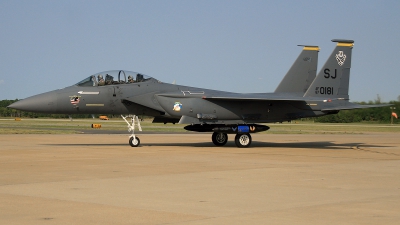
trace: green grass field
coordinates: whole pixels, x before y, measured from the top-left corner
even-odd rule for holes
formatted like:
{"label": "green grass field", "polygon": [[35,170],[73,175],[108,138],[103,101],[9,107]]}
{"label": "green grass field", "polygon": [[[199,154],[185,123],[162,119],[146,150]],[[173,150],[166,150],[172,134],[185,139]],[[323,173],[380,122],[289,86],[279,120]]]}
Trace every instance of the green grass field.
{"label": "green grass field", "polygon": [[[86,130],[90,130],[92,124],[101,124],[101,131],[126,131],[127,133],[127,124],[121,119],[112,119],[108,121],[105,121],[97,119],[75,119],[71,121],[67,119],[34,119],[22,118],[21,121],[15,121],[14,118],[2,118],[0,121],[0,134],[72,134],[81,133]],[[357,123],[343,124],[337,124],[317,123],[297,121],[293,123],[278,123],[264,124],[271,127],[270,130],[262,133],[289,134],[358,134],[374,132],[400,132],[400,125],[380,124]],[[164,133],[173,132],[189,132],[182,128],[186,125],[178,124],[162,124],[158,123],[154,124],[149,120],[143,120],[141,124],[143,131],[147,131]]]}

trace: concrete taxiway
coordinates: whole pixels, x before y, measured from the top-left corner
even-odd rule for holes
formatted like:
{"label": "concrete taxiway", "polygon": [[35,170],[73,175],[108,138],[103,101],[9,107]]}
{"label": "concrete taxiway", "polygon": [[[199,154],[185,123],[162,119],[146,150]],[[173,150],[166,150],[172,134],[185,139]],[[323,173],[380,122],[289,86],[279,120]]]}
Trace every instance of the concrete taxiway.
{"label": "concrete taxiway", "polygon": [[142,146],[137,148],[128,147],[127,135],[87,134],[65,135],[0,135],[0,224],[235,224],[399,224],[400,217],[400,139],[398,134],[328,134],[322,135],[254,134],[251,148],[243,149],[237,148],[232,141],[233,135],[229,136],[230,140],[225,147],[214,147],[209,134],[145,134],[140,136]]}

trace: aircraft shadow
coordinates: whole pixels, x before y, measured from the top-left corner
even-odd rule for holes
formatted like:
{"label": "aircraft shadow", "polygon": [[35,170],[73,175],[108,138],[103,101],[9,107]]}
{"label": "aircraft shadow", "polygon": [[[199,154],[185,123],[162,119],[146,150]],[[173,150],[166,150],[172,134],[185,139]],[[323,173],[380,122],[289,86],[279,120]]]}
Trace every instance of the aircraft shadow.
{"label": "aircraft shadow", "polygon": [[[390,146],[370,145],[362,143],[335,143],[327,141],[315,142],[292,142],[288,143],[274,142],[267,142],[253,141],[249,148],[294,148],[317,149],[328,149],[332,150],[361,148],[370,147],[375,147],[373,148],[382,147],[392,147]],[[216,146],[210,142],[186,143],[143,143],[138,147],[170,147],[174,146],[179,147],[187,147],[210,148],[216,148],[237,147],[233,141],[229,141],[225,146]],[[82,143],[80,144],[67,143],[63,144],[43,144],[49,146],[72,146],[70,147],[79,146],[129,146],[129,143],[115,143],[111,144],[103,143]]]}
{"label": "aircraft shadow", "polygon": [[[339,143],[341,144],[330,142],[325,141],[317,142],[306,142],[286,143],[264,142],[257,141],[253,141],[249,148],[295,148],[318,149],[350,149],[354,148],[373,147],[389,147],[391,146],[370,145],[362,143]],[[169,146],[204,147],[211,147],[215,148],[236,147],[235,143],[233,141],[229,141],[225,146],[215,146],[212,142],[190,143],[154,143],[148,144],[144,143],[143,146],[156,146],[160,147],[165,146]]]}

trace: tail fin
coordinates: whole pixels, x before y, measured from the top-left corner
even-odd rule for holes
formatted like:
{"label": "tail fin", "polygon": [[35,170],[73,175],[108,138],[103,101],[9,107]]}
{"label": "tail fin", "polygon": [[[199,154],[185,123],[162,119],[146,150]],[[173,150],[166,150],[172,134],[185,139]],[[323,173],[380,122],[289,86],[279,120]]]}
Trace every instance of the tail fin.
{"label": "tail fin", "polygon": [[276,89],[274,93],[295,93],[299,95],[299,96],[303,96],[316,76],[317,65],[319,48],[318,46],[314,46],[298,45],[304,47],[303,50],[298,57],[285,76]]}
{"label": "tail fin", "polygon": [[337,46],[329,57],[319,73],[303,97],[319,97],[336,98],[349,99],[348,91],[349,87],[349,82],[351,63],[351,57],[354,41],[352,40],[333,39],[332,42],[337,42]]}

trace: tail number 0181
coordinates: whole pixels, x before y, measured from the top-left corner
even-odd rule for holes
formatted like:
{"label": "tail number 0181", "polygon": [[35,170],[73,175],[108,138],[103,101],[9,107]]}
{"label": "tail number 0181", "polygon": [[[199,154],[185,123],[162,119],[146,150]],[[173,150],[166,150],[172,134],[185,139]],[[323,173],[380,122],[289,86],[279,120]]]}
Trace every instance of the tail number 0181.
{"label": "tail number 0181", "polygon": [[326,95],[333,95],[334,91],[333,87],[316,87],[315,93],[317,94]]}

